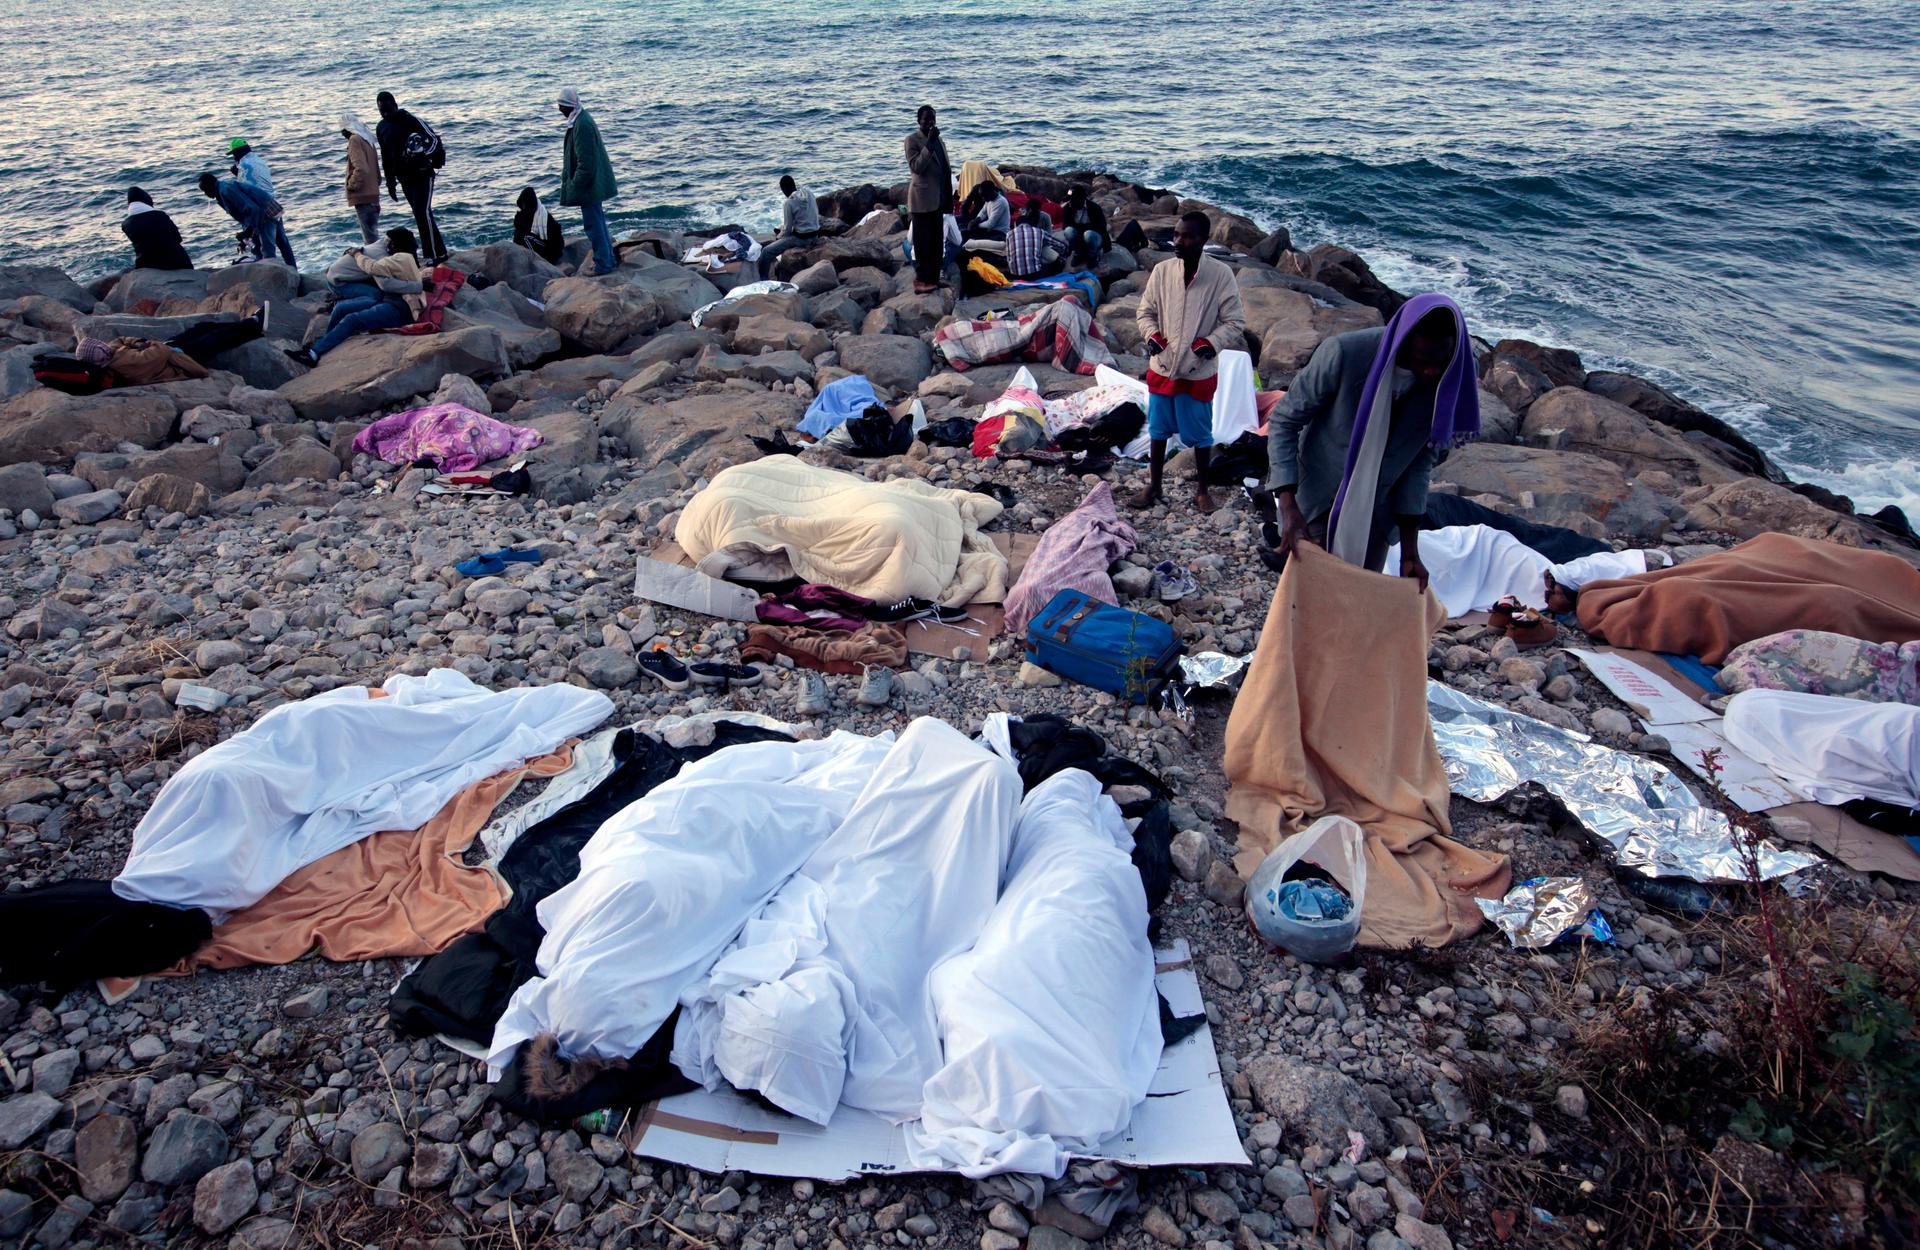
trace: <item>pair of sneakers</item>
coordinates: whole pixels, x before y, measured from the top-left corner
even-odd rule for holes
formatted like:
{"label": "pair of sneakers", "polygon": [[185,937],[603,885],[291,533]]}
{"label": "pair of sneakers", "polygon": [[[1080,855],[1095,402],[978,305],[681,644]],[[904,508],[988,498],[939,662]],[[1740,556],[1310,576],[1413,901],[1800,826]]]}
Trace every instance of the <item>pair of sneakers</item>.
{"label": "pair of sneakers", "polygon": [[730,664],[719,662],[699,662],[689,665],[664,650],[655,650],[642,653],[637,660],[640,671],[660,682],[669,691],[684,691],[691,685],[734,687],[750,687],[759,685],[765,676],[757,666]]}
{"label": "pair of sneakers", "polygon": [[[808,718],[824,716],[832,709],[830,691],[823,675],[815,670],[803,669],[798,671],[799,686],[795,698],[794,709],[797,716]],[[894,676],[891,670],[883,666],[866,666],[854,701],[861,706],[876,708],[886,706],[891,700],[895,687]]]}

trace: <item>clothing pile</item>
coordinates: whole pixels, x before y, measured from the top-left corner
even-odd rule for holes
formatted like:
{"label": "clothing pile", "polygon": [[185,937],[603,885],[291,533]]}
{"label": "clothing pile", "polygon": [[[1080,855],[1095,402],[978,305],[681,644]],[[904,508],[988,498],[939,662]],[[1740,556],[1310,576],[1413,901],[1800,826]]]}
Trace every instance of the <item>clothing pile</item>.
{"label": "clothing pile", "polygon": [[1096,484],[1074,510],[1047,528],[1006,599],[1006,625],[1016,635],[1025,629],[1028,621],[1062,589],[1079,590],[1103,603],[1118,603],[1108,568],[1131,553],[1138,542],[1134,529],[1118,516],[1110,485],[1105,480]]}
{"label": "clothing pile", "polygon": [[[1479,524],[1427,530],[1418,539],[1418,554],[1429,574],[1431,588],[1452,618],[1474,611],[1490,609],[1507,597],[1536,610],[1546,608],[1546,577],[1575,592],[1592,582],[1643,574],[1648,569],[1644,550],[1589,555],[1566,563],[1556,563],[1508,533]],[[1401,550],[1397,543],[1388,550],[1383,572],[1394,577],[1400,573]]]}
{"label": "clothing pile", "polygon": [[1071,294],[1032,312],[1015,317],[950,322],[937,330],[934,346],[958,372],[980,365],[1016,360],[1036,361],[1082,375],[1092,375],[1097,367],[1115,360],[1090,312]]}
{"label": "clothing pile", "polygon": [[702,267],[709,272],[726,271],[730,265],[757,262],[763,246],[755,239],[742,230],[734,229],[725,232],[700,245],[689,248],[682,258],[683,263]]}
{"label": "clothing pile", "polygon": [[472,471],[481,465],[530,451],[545,442],[538,430],[510,425],[456,402],[444,402],[381,417],[353,436],[352,451],[395,465],[411,465],[423,462],[446,474]]}

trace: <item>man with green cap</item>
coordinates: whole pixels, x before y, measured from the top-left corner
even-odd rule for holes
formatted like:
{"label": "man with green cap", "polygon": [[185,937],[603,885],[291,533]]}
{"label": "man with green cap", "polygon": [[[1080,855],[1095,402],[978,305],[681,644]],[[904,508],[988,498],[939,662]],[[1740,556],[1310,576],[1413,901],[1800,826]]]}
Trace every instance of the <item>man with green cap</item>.
{"label": "man with green cap", "polygon": [[[228,140],[232,174],[242,183],[264,193],[268,198],[278,202],[267,163],[261,155],[253,150],[245,137],[235,137]],[[287,266],[297,268],[297,263],[281,215],[273,219],[273,235],[257,239],[255,250],[263,257],[276,248]]]}
{"label": "man with green cap", "polygon": [[602,203],[618,194],[615,177],[595,120],[581,105],[578,91],[570,86],[559,93],[557,105],[566,127],[560,203],[581,208],[585,231],[591,242],[595,274],[608,274],[618,266]]}

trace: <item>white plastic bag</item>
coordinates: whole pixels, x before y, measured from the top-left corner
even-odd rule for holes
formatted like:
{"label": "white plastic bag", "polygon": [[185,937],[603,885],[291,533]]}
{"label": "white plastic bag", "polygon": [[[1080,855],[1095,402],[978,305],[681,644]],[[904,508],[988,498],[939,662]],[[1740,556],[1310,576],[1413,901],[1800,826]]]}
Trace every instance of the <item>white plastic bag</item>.
{"label": "white plastic bag", "polygon": [[[1333,962],[1351,950],[1357,940],[1366,886],[1365,834],[1357,824],[1343,816],[1325,816],[1277,846],[1253,873],[1246,890],[1246,908],[1250,921],[1262,938],[1299,958],[1318,963]],[[1302,862],[1325,870],[1351,901],[1343,916],[1333,917],[1302,915],[1282,897],[1281,887],[1287,882],[1290,870]]]}

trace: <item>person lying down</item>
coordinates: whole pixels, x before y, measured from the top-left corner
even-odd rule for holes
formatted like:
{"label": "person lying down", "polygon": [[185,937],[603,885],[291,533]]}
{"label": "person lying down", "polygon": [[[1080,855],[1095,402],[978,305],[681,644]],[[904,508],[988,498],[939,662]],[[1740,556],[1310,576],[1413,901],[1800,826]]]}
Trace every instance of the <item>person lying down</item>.
{"label": "person lying down", "polygon": [[[1650,553],[1656,565],[1665,563],[1665,554],[1636,551],[1598,553],[1558,565],[1510,534],[1480,524],[1428,530],[1419,536],[1419,553],[1429,573],[1430,586],[1452,618],[1491,608],[1509,595],[1526,607],[1562,615],[1574,610],[1579,589],[1591,582],[1647,572]],[[1392,577],[1399,574],[1400,547],[1389,548],[1383,572]]]}

